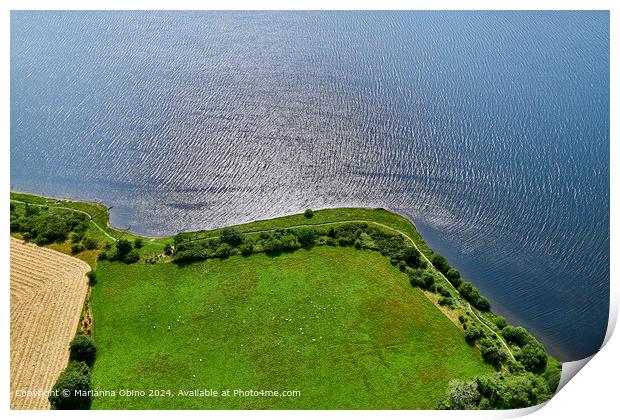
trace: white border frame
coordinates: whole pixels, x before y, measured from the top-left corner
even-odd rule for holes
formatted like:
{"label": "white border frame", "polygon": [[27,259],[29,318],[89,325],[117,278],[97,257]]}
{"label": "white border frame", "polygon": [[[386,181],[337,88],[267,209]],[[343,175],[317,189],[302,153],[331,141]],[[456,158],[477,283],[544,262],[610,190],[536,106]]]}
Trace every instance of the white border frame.
{"label": "white border frame", "polygon": [[[346,9],[369,10],[404,9],[459,10],[463,9],[490,10],[610,10],[610,16],[610,136],[610,271],[611,277],[609,323],[603,350],[585,361],[565,364],[562,382],[567,385],[541,410],[534,408],[519,410],[485,412],[391,411],[389,415],[398,418],[452,418],[456,417],[468,419],[514,417],[536,411],[536,417],[555,419],[559,417],[576,418],[591,416],[604,418],[617,413],[616,379],[619,372],[620,341],[612,336],[618,313],[618,267],[613,258],[618,255],[618,226],[613,210],[617,209],[618,166],[619,150],[617,117],[619,113],[618,64],[618,30],[620,26],[619,1],[605,0],[547,2],[530,0],[481,1],[429,0],[412,2],[389,0],[379,1],[357,0],[298,0],[294,1],[272,0],[253,1],[235,0],[209,2],[193,0],[177,0],[173,2],[137,0],[116,0],[100,1],[58,0],[53,2],[40,0],[3,1],[1,40],[3,82],[2,87],[3,99],[1,107],[2,145],[4,153],[0,154],[4,196],[8,197],[10,186],[10,52],[10,10],[62,10],[73,9],[96,10],[148,10],[152,9],[179,10],[185,9],[240,10],[286,9],[291,10],[331,10]],[[6,240],[1,241],[0,264],[5,282],[0,292],[4,310],[0,316],[5,345],[0,347],[2,370],[5,375],[0,387],[2,391],[2,409],[9,412],[9,322],[10,316],[9,293],[9,252],[8,205],[1,209],[0,235]],[[297,411],[293,413],[285,411],[255,411],[249,412],[231,411],[178,411],[173,415],[191,418],[213,417],[218,418],[246,415],[261,419],[299,417],[303,419],[318,416],[331,417],[369,418],[378,414],[371,411]],[[106,412],[45,412],[10,411],[9,415],[16,417],[46,416],[68,418],[88,417],[101,418],[109,416]],[[171,413],[159,411],[139,412],[115,411],[113,416],[123,418],[134,417],[165,418]],[[566,382],[568,372],[583,368],[577,379]]]}

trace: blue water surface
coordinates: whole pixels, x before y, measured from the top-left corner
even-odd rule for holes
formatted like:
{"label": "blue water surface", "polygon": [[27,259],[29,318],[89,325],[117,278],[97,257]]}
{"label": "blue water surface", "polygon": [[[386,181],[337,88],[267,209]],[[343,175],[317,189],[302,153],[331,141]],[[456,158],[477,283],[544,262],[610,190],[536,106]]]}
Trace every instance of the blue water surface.
{"label": "blue water surface", "polygon": [[609,289],[609,13],[600,12],[11,12],[11,187],[16,190],[104,202],[112,207],[112,224],[148,235],[169,235],[184,230],[205,229],[298,212],[308,207],[362,206],[391,208],[412,218],[433,249],[444,255],[491,300],[495,311],[531,330],[554,355],[564,360],[584,358],[599,349],[607,326]]}

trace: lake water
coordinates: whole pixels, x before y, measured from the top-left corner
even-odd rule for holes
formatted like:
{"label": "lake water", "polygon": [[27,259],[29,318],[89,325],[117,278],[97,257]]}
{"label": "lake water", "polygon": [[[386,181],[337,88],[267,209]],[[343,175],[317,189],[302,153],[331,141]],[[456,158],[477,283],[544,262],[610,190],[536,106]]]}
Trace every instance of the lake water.
{"label": "lake water", "polygon": [[530,329],[553,354],[566,361],[587,356],[598,350],[607,326],[609,291],[609,20],[608,12],[378,12],[300,13],[87,12],[11,12],[11,187],[16,190],[104,202],[112,207],[112,224],[148,235],[171,235],[182,230],[206,229],[325,207],[346,206],[386,207],[411,216],[433,249],[442,253],[492,301],[495,311]]}

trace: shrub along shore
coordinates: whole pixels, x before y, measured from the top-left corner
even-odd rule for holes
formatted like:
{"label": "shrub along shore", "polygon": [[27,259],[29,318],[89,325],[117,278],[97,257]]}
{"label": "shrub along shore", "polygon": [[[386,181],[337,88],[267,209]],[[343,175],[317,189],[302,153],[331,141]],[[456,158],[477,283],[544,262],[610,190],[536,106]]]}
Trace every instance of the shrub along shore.
{"label": "shrub along shore", "polygon": [[[451,383],[445,398],[437,407],[447,409],[497,408],[516,408],[539,404],[549,399],[557,387],[562,365],[549,356],[542,345],[522,327],[508,326],[505,319],[491,312],[491,303],[442,256],[432,252],[412,223],[400,215],[381,209],[332,209],[313,211],[309,209],[301,214],[260,221],[217,230],[180,233],[173,237],[147,238],[109,226],[108,208],[99,204],[62,200],[11,192],[11,234],[42,246],[48,246],[83,259],[96,269],[96,261],[105,259],[121,261],[127,264],[157,264],[172,263],[181,266],[208,259],[224,259],[234,255],[248,256],[259,253],[277,255],[320,246],[341,247],[377,251],[408,276],[411,285],[420,289],[461,330],[467,343],[478,348],[482,358],[496,369],[496,373],[468,381]],[[94,359],[88,363],[75,359],[59,379],[55,387],[90,387],[88,370]],[[68,408],[72,404],[83,408],[90,405],[89,401],[51,401],[55,408]],[[89,276],[89,283],[95,288],[96,278],[94,273]]]}

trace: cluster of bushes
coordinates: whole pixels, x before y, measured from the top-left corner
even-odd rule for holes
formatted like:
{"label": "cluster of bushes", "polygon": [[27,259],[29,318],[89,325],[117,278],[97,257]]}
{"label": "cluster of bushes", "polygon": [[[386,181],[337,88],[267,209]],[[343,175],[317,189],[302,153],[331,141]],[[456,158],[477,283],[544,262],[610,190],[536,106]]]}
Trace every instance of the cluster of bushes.
{"label": "cluster of bushes", "polygon": [[225,258],[231,255],[238,253],[248,254],[248,250],[253,251],[249,242],[244,244],[245,239],[243,234],[234,229],[231,228],[223,230],[219,238],[214,238],[206,240],[193,240],[189,234],[183,233],[178,234],[174,237],[175,247],[173,248],[167,244],[164,253],[168,255],[173,254],[175,262],[189,262],[202,260],[210,258]]}
{"label": "cluster of bushes", "polygon": [[493,317],[493,321],[497,328],[500,330],[507,326],[508,325],[506,320],[505,318],[501,316],[496,315]]}
{"label": "cluster of bushes", "polygon": [[90,408],[91,402],[90,389],[91,391],[91,379],[90,370],[95,362],[96,354],[96,348],[93,340],[89,337],[79,334],[70,342],[70,361],[68,365],[59,376],[48,398],[53,409],[86,409]]}
{"label": "cluster of bushes", "polygon": [[136,239],[132,245],[132,242],[126,239],[120,239],[114,244],[115,250],[110,254],[105,251],[101,252],[98,257],[99,260],[104,260],[108,259],[112,261],[122,261],[128,264],[132,264],[140,260],[140,255],[136,248],[141,248],[143,244],[141,239]]}
{"label": "cluster of bushes", "polygon": [[76,254],[85,250],[94,250],[99,248],[98,242],[94,239],[90,237],[85,237],[82,233],[73,232],[71,235],[71,243],[72,241],[71,250],[71,254]]}
{"label": "cluster of bushes", "polygon": [[53,387],[48,399],[51,405],[52,409],[65,410],[80,410],[89,409],[91,404],[91,399],[88,393],[91,389],[90,369],[85,363],[70,361],[67,367],[62,371]]}
{"label": "cluster of bushes", "polygon": [[425,290],[432,291],[436,291],[435,278],[431,271],[425,270],[419,270],[410,270],[409,275],[410,282],[413,287],[418,287]]}
{"label": "cluster of bushes", "polygon": [[509,409],[524,408],[543,403],[549,399],[555,390],[549,388],[548,383],[541,377],[528,372],[522,374],[505,376],[498,374],[478,377],[468,381],[455,380],[451,382],[446,397],[439,403],[437,408],[458,410],[467,409]]}
{"label": "cluster of bushes", "polygon": [[185,263],[212,258],[225,258],[234,254],[248,255],[261,252],[270,253],[289,252],[301,248],[309,248],[315,246],[352,246],[358,249],[364,249],[377,250],[390,259],[391,263],[398,267],[403,271],[423,267],[418,251],[407,245],[402,235],[387,233],[363,223],[350,223],[324,229],[308,227],[292,229],[281,229],[270,232],[263,232],[256,238],[251,239],[237,230],[231,228],[223,230],[219,238],[213,238],[204,240],[192,239],[191,234],[182,233],[175,236],[174,240],[175,244],[174,253],[171,246],[168,250],[173,253],[173,261]]}
{"label": "cluster of bushes", "polygon": [[[497,336],[493,335],[487,335],[484,329],[474,324],[465,330],[465,339],[468,344],[473,345],[478,343],[483,360],[498,369],[508,360],[508,355],[504,348],[498,341]],[[465,320],[460,321],[464,324]]]}
{"label": "cluster of bushes", "polygon": [[[502,335],[508,343],[518,348],[515,354],[516,361],[510,359],[496,336],[487,334],[481,327],[474,324],[465,331],[465,338],[470,345],[478,343],[484,360],[498,368],[503,364],[508,368],[508,373],[480,377],[467,381],[452,381],[446,396],[437,407],[441,409],[508,409],[528,407],[546,402],[557,389],[561,374],[561,363],[549,358],[541,344],[522,327],[507,326],[505,318],[497,316],[493,320],[501,331]],[[459,320],[465,328],[466,318],[460,315]]]}
{"label": "cluster of bushes", "polygon": [[438,269],[469,303],[479,310],[485,311],[489,311],[491,307],[489,300],[480,294],[478,290],[469,282],[467,282],[462,279],[459,271],[451,267],[446,258],[439,254],[433,254],[431,261],[433,265]]}
{"label": "cluster of bushes", "polygon": [[[543,346],[522,327],[514,327],[507,325],[505,319],[497,316],[494,320],[497,326],[502,326],[501,335],[513,348],[513,352],[516,362],[509,359],[507,353],[495,335],[487,335],[481,327],[475,325],[465,330],[465,339],[470,345],[479,344],[482,357],[488,363],[498,368],[503,364],[508,363],[509,370],[514,373],[530,372],[536,374],[545,374],[550,384],[554,384],[553,391],[559,381],[559,370],[552,366],[547,370],[548,356]],[[463,316],[461,320],[461,324],[466,322]]]}
{"label": "cluster of bushes", "polygon": [[[465,339],[468,344],[473,345],[477,342],[477,340],[484,338],[486,338],[486,333],[481,327],[474,325],[473,326],[465,330]],[[460,322],[464,323],[464,321]]]}
{"label": "cluster of bushes", "polygon": [[469,282],[463,281],[458,288],[459,293],[472,305],[476,308],[483,311],[489,311],[491,306],[489,301],[486,297],[482,296],[476,288]]}
{"label": "cluster of bushes", "polygon": [[515,359],[521,363],[525,370],[535,373],[540,373],[544,372],[547,366],[547,355],[543,345],[539,342],[522,327],[505,326],[501,331],[502,335],[507,342],[519,348],[515,353]]}
{"label": "cluster of bushes", "polygon": [[97,281],[95,272],[91,270],[92,271],[87,272],[86,275],[90,286],[94,286],[95,285]]}
{"label": "cluster of bushes", "polygon": [[441,296],[438,301],[438,304],[442,306],[446,306],[452,309],[454,308],[454,302],[452,298],[453,297],[449,297]]}
{"label": "cluster of bushes", "polygon": [[483,360],[487,363],[493,366],[498,370],[504,362],[508,359],[508,354],[500,343],[495,335],[493,335],[490,337],[483,338],[479,340],[480,350]]}
{"label": "cluster of bushes", "polygon": [[437,293],[441,296],[438,301],[440,305],[454,308],[454,304],[453,297],[449,290],[440,285],[437,285],[435,276],[432,271],[425,269],[417,268],[417,269],[408,269],[410,282],[413,287],[418,287],[425,290]]}
{"label": "cluster of bushes", "polygon": [[100,246],[97,240],[87,235],[89,219],[87,215],[78,212],[64,211],[60,213],[56,211],[52,212],[49,207],[41,207],[26,204],[22,207],[11,204],[11,232],[20,233],[24,240],[33,242],[41,246],[53,243],[61,243],[69,239],[71,243],[71,254],[77,254],[86,250],[97,250]]}
{"label": "cluster of bushes", "polygon": [[73,237],[80,238],[78,242],[82,240],[88,228],[88,218],[85,214],[74,212],[68,212],[62,215],[55,212],[50,212],[48,207],[42,207],[25,205],[22,212],[19,207],[12,204],[10,215],[10,230],[14,233],[20,233],[25,241],[31,241],[39,245],[45,245],[56,242],[61,243],[68,239],[70,234]]}

